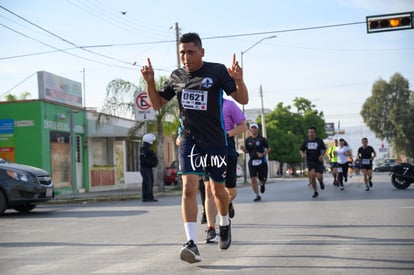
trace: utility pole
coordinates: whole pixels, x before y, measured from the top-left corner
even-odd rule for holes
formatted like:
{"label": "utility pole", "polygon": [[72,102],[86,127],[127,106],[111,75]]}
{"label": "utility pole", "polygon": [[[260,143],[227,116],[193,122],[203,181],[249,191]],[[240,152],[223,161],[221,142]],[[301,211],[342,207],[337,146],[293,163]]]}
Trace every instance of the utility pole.
{"label": "utility pole", "polygon": [[266,138],[267,134],[266,129],[265,116],[264,112],[263,95],[262,86],[260,83],[259,95],[260,93],[261,103],[261,115],[262,131],[262,136]]}
{"label": "utility pole", "polygon": [[178,22],[175,23],[176,40],[176,44],[177,60],[177,68],[180,68],[180,62],[179,45],[179,38],[180,34],[178,33],[180,33],[179,29]]}
{"label": "utility pole", "polygon": [[71,170],[71,177],[72,197],[74,198],[76,191],[77,186],[76,171],[76,135],[74,130],[75,126],[74,117],[74,113],[77,112],[70,108],[69,113],[69,118],[70,138],[70,152],[71,166],[70,164]]}
{"label": "utility pole", "polygon": [[82,71],[83,77],[83,107],[86,108],[86,99],[85,84],[85,69],[84,67]]}
{"label": "utility pole", "polygon": [[[252,45],[250,47],[243,51],[241,51],[241,66],[244,71],[244,69],[243,58],[246,53],[253,48],[265,40],[270,39],[276,38],[277,36],[276,35],[272,35],[272,36],[265,37],[259,40]],[[266,133],[264,121],[264,115],[263,102],[262,89],[260,84],[260,92],[261,98],[262,104],[261,102],[262,108],[262,136],[265,137]],[[244,182],[247,182],[247,162],[246,153],[243,153],[243,166]],[[245,113],[245,106],[243,103],[242,108],[243,113]],[[243,143],[244,143],[246,136],[245,137],[245,132],[243,132]]]}

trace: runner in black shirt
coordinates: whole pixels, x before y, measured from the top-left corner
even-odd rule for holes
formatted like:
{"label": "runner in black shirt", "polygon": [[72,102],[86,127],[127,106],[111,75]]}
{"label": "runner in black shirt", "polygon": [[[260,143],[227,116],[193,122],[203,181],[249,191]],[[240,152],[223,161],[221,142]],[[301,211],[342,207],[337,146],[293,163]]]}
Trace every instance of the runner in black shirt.
{"label": "runner in black shirt", "polygon": [[360,168],[362,172],[364,177],[364,181],[366,185],[366,191],[370,191],[368,190],[373,187],[372,178],[372,167],[373,161],[376,156],[376,152],[372,146],[368,145],[368,140],[365,136],[363,139],[362,137],[362,145],[358,150],[357,158],[360,160]]}
{"label": "runner in black shirt", "polygon": [[309,181],[314,191],[313,198],[319,197],[318,190],[316,182],[316,177],[320,183],[320,187],[323,191],[324,187],[323,178],[324,167],[323,158],[326,152],[326,147],[322,139],[316,137],[316,128],[311,126],[308,130],[308,138],[305,139],[300,149],[300,152],[303,159],[307,158],[306,159],[308,171],[308,175]]}
{"label": "runner in black shirt", "polygon": [[199,178],[205,170],[213,183],[215,198],[220,217],[220,228],[219,249],[227,249],[231,243],[231,228],[228,214],[229,198],[224,186],[226,178],[226,150],[227,140],[222,117],[222,102],[223,90],[241,104],[248,104],[248,92],[243,80],[243,73],[234,56],[231,68],[226,69],[222,64],[203,62],[204,51],[200,37],[195,33],[186,33],[179,39],[179,49],[180,59],[184,67],[173,71],[160,92],[156,90],[153,69],[149,58],[148,64],[141,69],[142,76],[146,82],[147,93],[153,107],[156,111],[164,106],[176,95],[179,103],[181,127],[179,151],[180,172],[183,180],[182,203],[182,214],[187,240],[180,252],[180,259],[192,263],[202,261],[196,244],[197,194]]}
{"label": "runner in black shirt", "polygon": [[181,119],[181,136],[186,137],[195,138],[197,143],[204,146],[226,146],[226,141],[225,137],[226,133],[225,129],[221,125],[223,120],[222,115],[222,91],[224,90],[227,94],[231,94],[236,88],[234,80],[228,73],[224,65],[215,63],[203,62],[202,66],[199,70],[192,72],[188,72],[183,68],[174,71],[166,82],[160,94],[161,97],[169,100],[176,95],[179,103]]}
{"label": "runner in black shirt", "polygon": [[266,155],[270,152],[270,147],[266,138],[262,137],[259,133],[259,127],[256,123],[250,124],[250,130],[252,134],[250,137],[246,138],[244,146],[241,146],[241,148],[245,153],[249,153],[249,157],[250,157],[248,165],[252,188],[257,197],[253,201],[260,201],[261,197],[259,194],[258,182],[258,178],[261,184],[260,188],[260,192],[263,193],[265,192],[265,184],[267,179],[268,171],[268,167]]}

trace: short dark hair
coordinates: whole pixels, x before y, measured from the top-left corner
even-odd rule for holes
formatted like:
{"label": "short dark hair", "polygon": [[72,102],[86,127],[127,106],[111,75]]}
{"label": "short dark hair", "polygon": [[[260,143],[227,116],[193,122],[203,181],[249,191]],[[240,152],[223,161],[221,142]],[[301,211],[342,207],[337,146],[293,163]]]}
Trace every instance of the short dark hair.
{"label": "short dark hair", "polygon": [[314,130],[316,133],[316,128],[313,126],[312,126],[307,129],[309,130]]}
{"label": "short dark hair", "polygon": [[179,40],[179,43],[189,43],[193,42],[198,48],[202,48],[202,43],[201,39],[197,33],[193,33],[191,32],[182,35]]}

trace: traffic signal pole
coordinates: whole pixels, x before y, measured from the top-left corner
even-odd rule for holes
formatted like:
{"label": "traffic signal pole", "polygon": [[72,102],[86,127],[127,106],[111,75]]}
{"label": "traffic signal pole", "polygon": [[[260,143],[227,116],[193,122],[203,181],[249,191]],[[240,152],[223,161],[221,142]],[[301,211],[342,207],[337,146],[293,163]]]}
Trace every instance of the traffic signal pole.
{"label": "traffic signal pole", "polygon": [[403,13],[397,13],[380,15],[370,16],[366,16],[367,29],[367,33],[372,33],[390,31],[402,30],[413,29],[414,27],[413,20],[413,16],[414,12],[405,12]]}

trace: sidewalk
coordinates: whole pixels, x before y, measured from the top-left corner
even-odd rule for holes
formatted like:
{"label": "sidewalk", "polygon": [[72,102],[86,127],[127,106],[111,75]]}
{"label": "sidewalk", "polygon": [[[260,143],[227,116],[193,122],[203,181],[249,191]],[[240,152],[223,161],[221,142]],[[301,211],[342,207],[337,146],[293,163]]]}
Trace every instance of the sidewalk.
{"label": "sidewalk", "polygon": [[[141,200],[141,188],[127,188],[125,189],[107,190],[99,191],[95,191],[79,193],[74,194],[70,193],[55,195],[55,198],[45,203],[48,204],[54,204],[77,203],[92,202],[126,200]],[[164,186],[165,191],[161,192],[154,192],[155,199],[156,198],[171,196],[181,196],[181,189],[177,186]],[[269,178],[266,184],[271,184],[276,183],[277,180],[290,180],[290,177],[282,178]],[[242,182],[241,177],[238,181],[237,186],[241,188],[248,186],[250,186],[250,178],[247,183]],[[154,186],[154,191],[156,188]]]}
{"label": "sidewalk", "polygon": [[[94,202],[105,201],[128,200],[141,200],[141,188],[128,188],[126,189],[108,190],[87,192],[79,193],[71,194],[73,193],[68,193],[57,195],[51,200],[46,203],[48,204],[56,204],[73,203]],[[165,186],[165,192],[154,192],[154,195],[156,198],[168,196],[175,196],[181,194],[181,190],[176,187],[178,186]]]}

